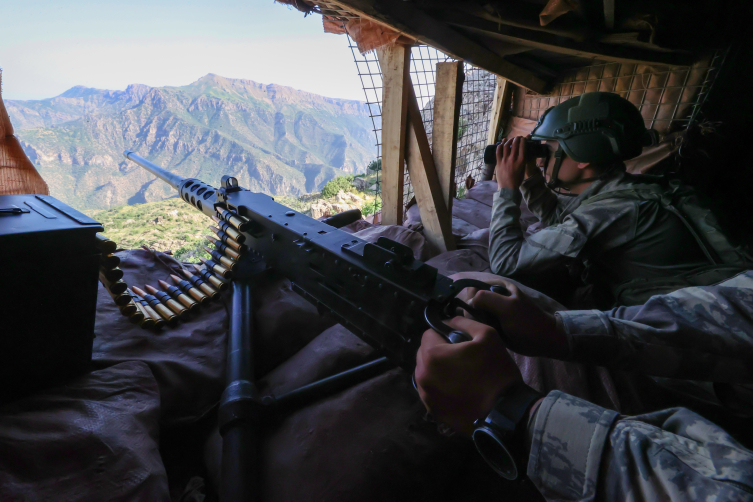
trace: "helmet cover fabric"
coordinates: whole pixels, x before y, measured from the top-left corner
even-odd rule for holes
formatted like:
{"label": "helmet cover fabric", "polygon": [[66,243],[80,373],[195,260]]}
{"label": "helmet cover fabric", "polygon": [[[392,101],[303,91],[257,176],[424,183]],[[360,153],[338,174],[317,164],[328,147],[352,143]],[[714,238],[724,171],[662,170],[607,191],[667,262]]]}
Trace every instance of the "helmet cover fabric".
{"label": "helmet cover fabric", "polygon": [[586,162],[600,164],[631,159],[640,155],[647,133],[644,122],[639,110],[630,102],[616,94],[603,92],[591,92],[570,99],[546,111],[532,132],[532,140],[553,140],[558,142],[570,158],[578,162]]}

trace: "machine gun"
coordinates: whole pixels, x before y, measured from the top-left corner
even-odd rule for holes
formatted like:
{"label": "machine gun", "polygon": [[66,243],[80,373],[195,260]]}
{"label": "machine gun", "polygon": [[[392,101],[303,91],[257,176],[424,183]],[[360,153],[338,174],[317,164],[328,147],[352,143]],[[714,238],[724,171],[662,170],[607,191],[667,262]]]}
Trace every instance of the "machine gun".
{"label": "machine gun", "polygon": [[[250,249],[234,262],[232,306],[228,339],[227,384],[219,407],[219,424],[223,442],[221,501],[251,500],[255,490],[255,425],[266,410],[294,407],[351,386],[395,365],[412,373],[422,334],[430,326],[450,343],[471,340],[467,334],[453,330],[442,321],[453,316],[458,308],[463,308],[483,322],[494,326],[494,321],[485,313],[476,311],[455,297],[465,288],[492,289],[488,284],[470,279],[455,281],[438,273],[436,269],[414,259],[411,248],[382,237],[374,245],[338,229],[354,220],[338,214],[325,223],[292,210],[265,194],[252,192],[239,187],[235,177],[223,176],[219,190],[193,178],[187,179],[169,172],[130,151],[123,155],[175,188],[182,199],[210,217],[218,217]],[[273,269],[289,279],[294,290],[381,353],[384,357],[280,396],[260,396],[254,384],[251,287],[253,280],[267,269]]]}

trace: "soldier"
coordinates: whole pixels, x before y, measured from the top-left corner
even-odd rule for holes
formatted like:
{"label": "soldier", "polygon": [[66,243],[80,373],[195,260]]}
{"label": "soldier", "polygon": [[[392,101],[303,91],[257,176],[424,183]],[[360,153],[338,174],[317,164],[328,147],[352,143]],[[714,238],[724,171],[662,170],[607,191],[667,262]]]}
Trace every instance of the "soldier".
{"label": "soldier", "polygon": [[[449,345],[432,329],[425,333],[417,357],[415,377],[421,399],[433,416],[456,430],[471,435],[479,451],[501,475],[510,478],[524,471],[547,500],[753,500],[753,454],[717,425],[684,408],[667,409],[630,418],[556,390],[543,397],[522,383],[520,372],[495,330],[466,318],[454,318],[448,324],[471,335],[471,342]],[[643,306],[617,308],[607,312],[583,311],[546,312],[509,282],[510,297],[483,291],[474,294],[472,306],[494,312],[512,349],[524,354],[582,361],[619,368],[625,367],[664,377],[701,379],[732,384],[753,383],[753,317],[753,271],[747,271],[715,286],[687,288],[651,299]]]}
{"label": "soldier", "polygon": [[[490,262],[493,273],[513,277],[536,273],[578,260],[587,266],[589,282],[600,288],[598,293],[607,297],[599,306],[641,304],[653,294],[666,293],[686,286],[712,284],[746,268],[745,261],[720,232],[713,217],[698,207],[688,189],[679,185],[663,186],[660,177],[627,175],[623,161],[638,156],[650,135],[637,108],[630,102],[612,93],[594,92],[570,99],[546,111],[532,132],[531,139],[545,141],[550,153],[545,163],[546,178],[531,160],[526,161],[526,140],[520,136],[498,145],[496,173],[499,191],[494,197],[490,230]],[[519,225],[521,193],[529,208],[541,221],[545,228],[525,239]],[[565,190],[570,197],[555,192]]]}

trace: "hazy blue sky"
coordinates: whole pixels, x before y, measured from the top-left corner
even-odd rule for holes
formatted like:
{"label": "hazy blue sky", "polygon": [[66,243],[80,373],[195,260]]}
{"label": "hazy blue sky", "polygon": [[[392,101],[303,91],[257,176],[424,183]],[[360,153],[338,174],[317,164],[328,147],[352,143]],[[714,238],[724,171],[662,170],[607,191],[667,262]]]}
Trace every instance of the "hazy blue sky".
{"label": "hazy blue sky", "polygon": [[208,73],[234,78],[243,78],[265,83],[276,83],[328,96],[365,100],[346,37],[323,33],[320,15],[303,17],[303,13],[271,0],[119,0],[0,0],[0,67],[3,71],[3,97],[7,99],[37,99],[55,96],[76,85],[108,89],[124,89],[130,83],[140,83],[152,86],[185,85]]}

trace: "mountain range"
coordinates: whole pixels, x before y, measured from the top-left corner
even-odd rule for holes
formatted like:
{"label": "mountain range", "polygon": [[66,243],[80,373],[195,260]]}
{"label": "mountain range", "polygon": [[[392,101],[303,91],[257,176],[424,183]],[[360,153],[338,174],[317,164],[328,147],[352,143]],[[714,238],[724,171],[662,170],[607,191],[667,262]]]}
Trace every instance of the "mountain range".
{"label": "mountain range", "polygon": [[358,101],[329,98],[274,84],[262,84],[250,80],[232,79],[210,74],[184,87],[151,87],[139,84],[130,85],[123,91],[103,90],[77,86],[54,98],[30,101],[5,101],[17,135],[25,151],[50,186],[52,195],[79,209],[105,209],[121,205],[156,201],[174,196],[172,189],[122,156],[123,150],[128,149],[181,176],[198,178],[217,187],[223,174],[232,174],[245,188],[274,195],[297,195],[319,191],[326,182],[339,175],[363,173],[376,155],[373,128],[366,104]]}

